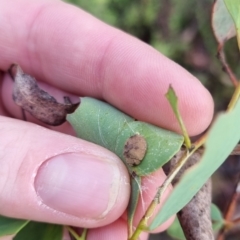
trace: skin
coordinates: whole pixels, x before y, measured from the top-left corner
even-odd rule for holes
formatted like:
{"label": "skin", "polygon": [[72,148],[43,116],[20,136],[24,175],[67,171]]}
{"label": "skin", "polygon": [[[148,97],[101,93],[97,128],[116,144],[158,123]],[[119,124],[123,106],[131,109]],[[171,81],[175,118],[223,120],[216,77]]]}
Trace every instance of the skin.
{"label": "skin", "polygon": [[[64,95],[70,95],[74,102],[77,96],[89,96],[102,99],[137,119],[151,123],[173,131],[179,132],[179,127],[165,96],[170,83],[178,95],[180,111],[188,131],[191,136],[199,134],[206,129],[212,120],[213,112],[213,102],[210,94],[197,79],[181,67],[152,48],[133,37],[102,22],[78,8],[56,0],[0,0],[0,7],[0,92],[0,157],[0,203],[0,214],[12,217],[91,228],[87,239],[127,239],[127,225],[125,212],[129,198],[130,190],[129,179],[127,171],[120,159],[112,153],[101,147],[74,137],[74,133],[68,122],[59,127],[38,127],[39,122],[27,114],[27,122],[22,121],[22,115],[19,107],[15,105],[11,97],[13,83],[6,71],[12,63],[18,63],[25,72],[33,76],[40,82],[40,86],[47,90],[61,100]],[[68,164],[75,164],[73,168],[90,168],[88,158],[93,161],[102,161],[104,171],[100,168],[93,168],[85,174],[86,180],[98,183],[102,176],[111,178],[114,172],[119,175],[117,198],[113,201],[110,194],[114,189],[108,184],[98,186],[98,190],[93,193],[92,186],[89,185],[79,192],[73,192],[77,196],[81,194],[90,198],[97,205],[93,209],[87,200],[76,204],[65,212],[59,210],[55,203],[41,197],[41,191],[38,185],[45,181],[50,181],[46,176],[47,163],[54,163],[54,167],[62,165],[59,156],[69,157],[69,153],[77,154],[81,161],[81,166],[69,159]],[[155,190],[165,179],[164,173],[160,170],[144,179],[143,206],[139,204],[135,220],[135,226],[143,214],[145,208],[155,194]],[[104,217],[99,217],[103,207],[98,204],[99,200],[107,206],[111,202],[111,208],[104,212]],[[170,220],[155,231],[163,231],[170,225]],[[101,201],[101,192],[111,192]],[[69,173],[63,182],[68,182],[71,177]],[[147,239],[147,235],[143,234],[140,239]],[[79,174],[79,182],[83,181],[83,177]],[[84,213],[78,209],[85,209]],[[169,189],[164,198],[169,194]]]}

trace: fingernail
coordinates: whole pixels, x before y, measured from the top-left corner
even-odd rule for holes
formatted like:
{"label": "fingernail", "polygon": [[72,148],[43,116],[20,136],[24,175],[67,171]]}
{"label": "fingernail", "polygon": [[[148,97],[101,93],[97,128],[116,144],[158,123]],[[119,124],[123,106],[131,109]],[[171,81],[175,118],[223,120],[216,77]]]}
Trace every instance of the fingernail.
{"label": "fingernail", "polygon": [[116,164],[112,161],[90,155],[77,153],[69,153],[57,156],[56,156],[48,160],[41,165],[35,179],[35,189],[42,203],[55,210],[68,214],[82,218],[96,219],[104,217],[114,206],[117,199],[121,182],[120,181],[121,178],[119,169]]}

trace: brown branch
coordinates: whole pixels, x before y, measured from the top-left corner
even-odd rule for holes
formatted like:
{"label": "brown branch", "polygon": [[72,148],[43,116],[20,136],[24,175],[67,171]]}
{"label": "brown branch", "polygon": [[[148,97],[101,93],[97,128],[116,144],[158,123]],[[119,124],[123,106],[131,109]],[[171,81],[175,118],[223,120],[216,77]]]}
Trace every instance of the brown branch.
{"label": "brown branch", "polygon": [[233,218],[233,216],[236,210],[237,205],[238,193],[234,192],[234,193],[231,198],[231,200],[229,204],[226,212],[225,215],[224,219],[227,221],[231,221]]}
{"label": "brown branch", "polygon": [[238,144],[238,146],[237,144],[233,150],[230,155],[240,155],[240,144]]}
{"label": "brown branch", "polygon": [[[202,187],[199,191],[185,207],[180,211],[179,211],[177,215],[185,236],[187,240],[199,239],[208,240],[213,240],[214,238],[213,234],[211,218],[210,214],[211,198],[211,182],[209,179]],[[203,151],[200,153],[198,149],[188,160],[185,164],[181,169],[173,181],[173,185],[177,184],[181,177],[187,169],[199,162]],[[182,155],[183,151],[179,151],[179,153],[175,155],[167,166],[164,166],[164,170],[167,174],[178,162]]]}
{"label": "brown branch", "polygon": [[236,218],[233,222],[235,226],[236,225],[240,224],[240,217]]}
{"label": "brown branch", "polygon": [[225,236],[224,238],[224,231],[222,227],[221,231],[218,236],[216,240],[224,240]]}
{"label": "brown branch", "polygon": [[238,81],[235,75],[228,64],[226,60],[225,54],[224,51],[223,44],[219,44],[218,47],[218,52],[217,56],[221,63],[223,67],[222,69],[227,73],[232,83],[235,87],[238,85]]}
{"label": "brown branch", "polygon": [[[240,223],[240,218],[233,220],[233,216],[236,211],[237,203],[239,196],[239,190],[238,190],[240,182],[240,175],[238,175],[238,178],[234,189],[235,189],[231,196],[230,201],[226,210],[224,217],[226,223],[228,222],[231,224],[224,224],[223,228],[220,231],[218,235],[217,240],[223,240],[226,233],[227,232],[235,226]],[[239,144],[235,147],[239,148]],[[239,155],[239,150],[238,153],[237,155]]]}

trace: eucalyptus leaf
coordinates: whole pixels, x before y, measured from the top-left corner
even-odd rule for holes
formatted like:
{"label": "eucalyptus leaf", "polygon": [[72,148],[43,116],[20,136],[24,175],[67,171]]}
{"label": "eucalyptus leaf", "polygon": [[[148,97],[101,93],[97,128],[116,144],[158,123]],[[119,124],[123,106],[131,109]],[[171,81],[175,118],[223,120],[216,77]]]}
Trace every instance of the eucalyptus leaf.
{"label": "eucalyptus leaf", "polygon": [[232,17],[234,21],[237,35],[238,45],[240,49],[240,4],[239,0],[224,0],[225,3],[228,10]]}
{"label": "eucalyptus leaf", "polygon": [[29,221],[5,217],[6,216],[0,216],[0,237],[8,235],[13,235],[17,233],[28,224]]}
{"label": "eucalyptus leaf", "polygon": [[131,194],[130,199],[127,210],[128,226],[130,236],[132,234],[133,226],[133,221],[135,214],[138,203],[139,197],[141,193],[141,177],[137,176],[132,176],[131,181]]}
{"label": "eucalyptus leaf", "polygon": [[13,240],[58,240],[62,240],[63,234],[63,226],[59,225],[45,223],[35,222],[30,222],[27,226],[20,231],[14,238]]}
{"label": "eucalyptus leaf", "polygon": [[239,0],[224,0],[225,3],[227,8],[231,15],[234,21],[237,28],[238,29],[239,29],[240,23],[240,4]]}
{"label": "eucalyptus leaf", "polygon": [[219,222],[223,222],[224,220],[222,214],[220,210],[215,204],[211,204],[211,215],[212,221]]}
{"label": "eucalyptus leaf", "polygon": [[170,236],[174,239],[179,240],[186,240],[186,239],[181,226],[178,219],[176,217],[174,221],[172,224],[167,230],[168,235]]}
{"label": "eucalyptus leaf", "polygon": [[213,6],[212,17],[212,26],[214,34],[218,42],[218,43],[222,44],[228,40],[236,35],[236,30],[234,22],[229,12],[228,11],[224,2],[224,0],[216,0]]}
{"label": "eucalyptus leaf", "polygon": [[171,85],[170,86],[166,95],[165,95],[167,98],[177,119],[182,131],[185,141],[184,141],[187,148],[191,148],[191,141],[189,137],[185,126],[180,113],[179,111],[178,104],[178,99],[176,94],[174,90]]}
{"label": "eucalyptus leaf", "polygon": [[[177,134],[143,122],[137,121],[108,104],[104,102],[91,98],[84,97],[86,98],[81,98],[81,103],[75,112],[67,116],[67,119],[76,131],[78,137],[100,145],[116,153],[124,162],[128,168],[130,173],[134,172],[136,174],[140,176],[148,175],[161,167],[175,155],[179,150],[183,142],[183,137]],[[147,148],[145,156],[139,165],[133,167],[128,164],[124,156],[124,150],[127,140],[136,134],[142,136],[147,141]]]}
{"label": "eucalyptus leaf", "polygon": [[167,162],[179,151],[181,146],[183,142],[183,137],[174,133],[143,122],[137,121],[133,121],[126,126],[118,135],[115,150],[114,152],[126,163],[123,154],[123,148],[126,141],[129,137],[136,133],[144,137],[147,142],[147,150],[146,154],[144,158],[140,164],[130,169],[140,176],[145,176],[155,171],[161,167]]}
{"label": "eucalyptus leaf", "polygon": [[97,144],[102,146],[114,152],[115,152],[116,143],[117,137],[124,127],[126,125],[130,122],[134,121],[134,119],[123,113],[118,110],[112,106],[103,102],[92,98],[85,97],[81,99],[81,103],[74,113],[67,115],[67,119],[76,131],[78,137]]}
{"label": "eucalyptus leaf", "polygon": [[221,212],[218,207],[215,204],[211,204],[211,213],[212,223],[212,227],[214,231],[215,232],[216,232],[223,227],[224,223],[224,219]]}
{"label": "eucalyptus leaf", "polygon": [[219,115],[213,125],[209,131],[208,137],[205,146],[206,149],[199,163],[190,168],[183,176],[180,181],[175,187],[169,197],[163,205],[163,206],[154,219],[149,228],[152,230],[158,227],[170,217],[184,207],[199,190],[210,177],[214,172],[225,160],[227,158],[238,142],[240,138],[240,130],[239,126],[240,112],[240,102],[238,101],[233,110],[229,112],[219,114]]}

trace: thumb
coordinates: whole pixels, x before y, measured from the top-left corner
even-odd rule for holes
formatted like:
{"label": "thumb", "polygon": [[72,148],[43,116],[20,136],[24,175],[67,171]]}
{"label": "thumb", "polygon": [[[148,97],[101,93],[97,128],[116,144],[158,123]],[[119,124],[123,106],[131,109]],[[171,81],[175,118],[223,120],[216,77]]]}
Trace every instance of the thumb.
{"label": "thumb", "polygon": [[89,228],[102,226],[114,221],[121,216],[126,208],[129,198],[130,188],[128,172],[121,161],[112,153],[101,147],[74,137],[55,132],[33,124],[0,116],[1,135],[0,142],[1,149],[0,154],[0,215],[5,215],[11,217],[28,219]]}

